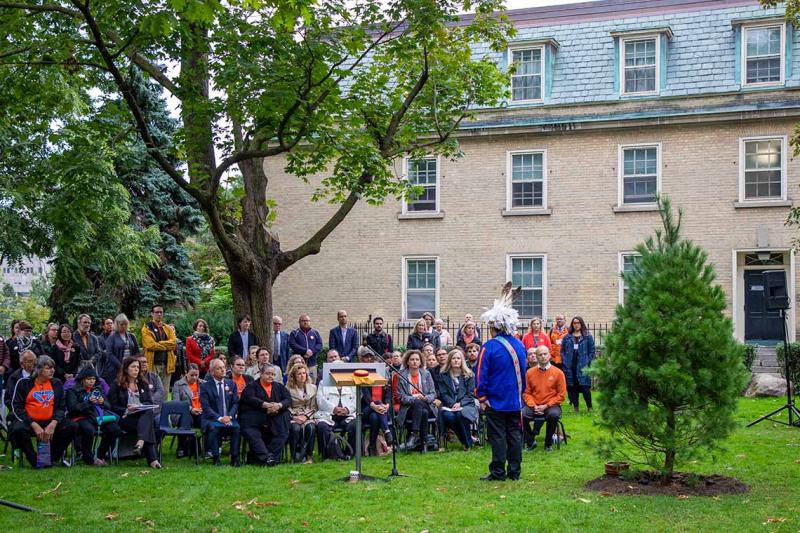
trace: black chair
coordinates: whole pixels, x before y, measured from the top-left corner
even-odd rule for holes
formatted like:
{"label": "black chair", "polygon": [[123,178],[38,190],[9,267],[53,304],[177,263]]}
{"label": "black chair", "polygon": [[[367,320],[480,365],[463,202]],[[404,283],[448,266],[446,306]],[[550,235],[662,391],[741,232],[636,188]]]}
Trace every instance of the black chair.
{"label": "black chair", "polygon": [[[562,417],[559,417],[556,423],[556,429],[553,436],[556,446],[559,451],[562,442],[567,446],[567,434],[565,430]],[[528,423],[527,420],[534,422],[534,427],[539,426],[540,428],[546,424],[546,418],[543,416],[535,416],[531,419],[527,419],[523,422]],[[537,432],[533,434],[536,436]]]}
{"label": "black chair", "polygon": [[163,403],[160,415],[158,431],[158,452],[159,462],[162,462],[163,442],[165,436],[170,435],[174,437],[180,436],[191,437],[195,445],[195,462],[199,466],[200,458],[200,440],[195,430],[192,426],[193,422],[189,403],[180,401],[168,401]]}

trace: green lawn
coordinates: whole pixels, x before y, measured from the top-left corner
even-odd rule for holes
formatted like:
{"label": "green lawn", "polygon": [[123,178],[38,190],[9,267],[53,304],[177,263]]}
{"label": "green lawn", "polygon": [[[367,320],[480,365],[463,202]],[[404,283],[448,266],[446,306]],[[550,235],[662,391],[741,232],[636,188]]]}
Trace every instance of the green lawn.
{"label": "green lawn", "polygon": [[[601,433],[588,414],[564,416],[571,442],[559,451],[547,455],[540,449],[524,455],[522,479],[518,482],[483,482],[477,479],[487,471],[489,448],[468,453],[456,451],[398,456],[400,471],[411,476],[382,483],[352,485],[334,481],[350,471],[350,463],[326,463],[310,465],[282,465],[273,469],[196,466],[190,461],[165,456],[165,469],[158,471],[145,470],[143,460],[103,469],[84,467],[0,472],[0,497],[36,507],[49,514],[44,518],[0,507],[0,531],[41,531],[42,524],[55,530],[183,530],[190,531],[293,530],[438,532],[443,531],[702,531],[800,531],[800,430],[766,422],[746,430],[745,423],[783,403],[781,399],[741,400],[737,417],[742,424],[718,457],[682,467],[703,474],[717,473],[737,477],[752,486],[749,494],[716,498],[635,497],[603,496],[583,490],[585,482],[602,474],[602,463],[594,454],[590,442]],[[389,474],[392,461],[388,458],[365,459],[363,473],[378,476]]]}

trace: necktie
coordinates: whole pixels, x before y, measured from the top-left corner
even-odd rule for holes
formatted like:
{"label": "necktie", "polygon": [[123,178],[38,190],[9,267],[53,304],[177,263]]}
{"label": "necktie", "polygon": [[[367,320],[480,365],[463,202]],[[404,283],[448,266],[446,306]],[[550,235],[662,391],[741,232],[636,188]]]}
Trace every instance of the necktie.
{"label": "necktie", "polygon": [[223,387],[223,382],[218,382],[218,411],[222,417],[226,416],[225,407],[225,401]]}

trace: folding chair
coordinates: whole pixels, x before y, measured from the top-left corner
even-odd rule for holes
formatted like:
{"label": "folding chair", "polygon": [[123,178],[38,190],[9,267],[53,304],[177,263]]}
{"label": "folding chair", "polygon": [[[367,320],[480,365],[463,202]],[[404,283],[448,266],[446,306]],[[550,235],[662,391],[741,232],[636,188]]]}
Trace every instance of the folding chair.
{"label": "folding chair", "polygon": [[195,462],[199,466],[201,449],[200,448],[200,440],[195,430],[192,426],[193,421],[190,409],[189,403],[180,401],[168,401],[163,403],[160,415],[158,431],[158,452],[159,462],[162,462],[163,450],[163,441],[165,436],[170,435],[174,437],[180,436],[191,437],[195,445]]}

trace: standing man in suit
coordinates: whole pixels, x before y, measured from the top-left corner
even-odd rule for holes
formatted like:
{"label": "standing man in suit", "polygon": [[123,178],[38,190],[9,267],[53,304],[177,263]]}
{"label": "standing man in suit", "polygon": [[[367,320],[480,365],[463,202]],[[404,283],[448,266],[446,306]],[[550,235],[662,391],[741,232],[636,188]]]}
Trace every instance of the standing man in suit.
{"label": "standing man in suit", "polygon": [[322,344],[321,337],[318,331],[311,328],[311,321],[308,315],[304,314],[299,317],[299,328],[291,332],[289,336],[289,343],[292,353],[302,355],[305,361],[309,371],[309,381],[316,384],[317,370],[317,355],[322,351]]}
{"label": "standing man in suit", "polygon": [[337,351],[344,362],[354,362],[359,345],[358,334],[354,327],[348,327],[348,315],[346,310],[340,310],[337,314],[338,327],[332,328],[329,333],[329,349],[333,349]]}
{"label": "standing man in suit", "polygon": [[259,339],[250,329],[252,322],[252,318],[246,314],[238,318],[237,322],[238,326],[238,330],[233,332],[229,337],[227,345],[228,352],[227,354],[229,358],[240,357],[246,358],[249,352],[250,346],[259,346]]}
{"label": "standing man in suit", "polygon": [[284,375],[290,354],[289,337],[288,333],[282,331],[283,319],[277,315],[272,318],[272,326],[273,330],[272,337],[272,346],[273,360],[274,364],[278,366]]}
{"label": "standing man in suit", "polygon": [[73,343],[79,350],[81,361],[89,361],[96,367],[101,355],[104,350],[104,346],[94,334],[90,330],[92,322],[91,317],[87,314],[82,314],[78,316],[76,324],[76,329],[73,336]]}
{"label": "standing man in suit", "polygon": [[213,359],[210,364],[211,379],[207,379],[200,387],[200,397],[202,409],[201,420],[201,428],[206,437],[206,449],[211,451],[214,465],[220,465],[220,432],[228,432],[231,437],[230,449],[231,457],[231,466],[239,467],[240,429],[236,417],[239,401],[236,384],[230,379],[225,378],[225,363],[219,359]]}

